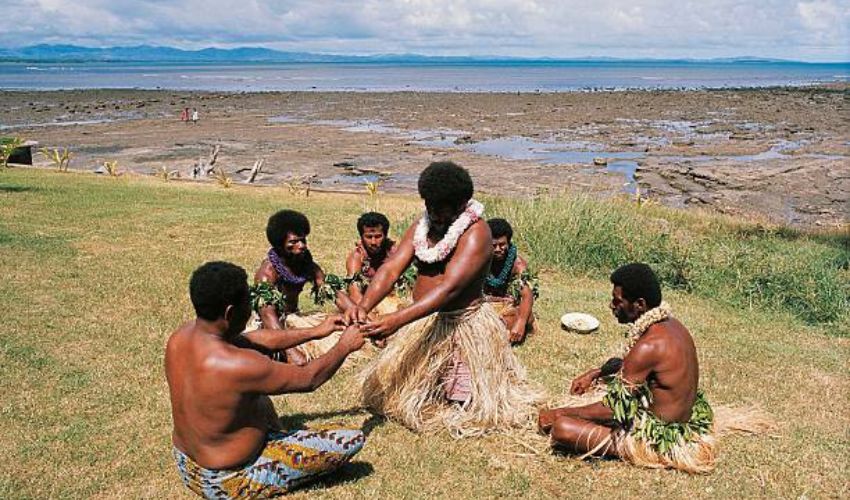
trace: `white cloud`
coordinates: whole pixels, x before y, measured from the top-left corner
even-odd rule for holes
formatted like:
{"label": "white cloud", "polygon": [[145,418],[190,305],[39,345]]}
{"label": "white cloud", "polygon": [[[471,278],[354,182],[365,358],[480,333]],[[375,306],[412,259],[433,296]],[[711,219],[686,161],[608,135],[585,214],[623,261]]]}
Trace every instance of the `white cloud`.
{"label": "white cloud", "polygon": [[15,46],[43,43],[73,43],[93,45],[159,44],[188,48],[260,45],[285,50],[344,53],[366,53],[413,52],[440,55],[483,54],[562,57],[595,56],[640,57],[720,57],[745,55],[820,60],[849,60],[850,3],[843,0],[763,0],[759,2],[724,0],[597,0],[591,8],[585,0],[344,0],[318,2],[311,0],[267,1],[253,0],[4,0],[4,19],[15,19],[0,32],[0,45]]}

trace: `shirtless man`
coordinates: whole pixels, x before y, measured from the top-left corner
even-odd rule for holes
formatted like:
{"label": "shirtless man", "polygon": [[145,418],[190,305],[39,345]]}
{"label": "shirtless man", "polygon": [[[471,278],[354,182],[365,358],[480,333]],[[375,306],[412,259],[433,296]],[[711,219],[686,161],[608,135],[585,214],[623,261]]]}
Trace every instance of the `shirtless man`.
{"label": "shirtless man", "polygon": [[[363,324],[363,333],[374,338],[384,338],[405,327],[379,356],[366,377],[363,390],[364,403],[376,412],[395,418],[413,430],[425,430],[438,423],[446,412],[460,411],[467,413],[443,420],[458,432],[518,425],[532,397],[525,383],[524,371],[510,350],[504,325],[489,304],[482,304],[482,286],[493,253],[489,228],[482,218],[483,205],[472,199],[473,185],[467,170],[451,162],[434,162],[419,177],[418,190],[425,203],[426,213],[406,231],[397,249],[378,270],[358,304],[346,311],[346,321]],[[413,290],[413,305],[372,320],[366,315],[393,289],[394,284],[412,262],[418,268],[418,275]],[[460,406],[446,406],[446,400],[458,402]]]}
{"label": "shirtless man", "polygon": [[[292,331],[258,330],[241,335],[250,314],[247,274],[240,267],[224,262],[210,262],[195,270],[190,281],[190,296],[198,318],[183,325],[171,335],[166,347],[165,368],[170,391],[173,422],[173,451],[183,483],[199,495],[214,498],[233,498],[279,495],[320,474],[330,472],[349,460],[364,445],[364,434],[359,430],[307,431],[281,432],[276,412],[268,395],[313,391],[333,376],[348,355],[363,346],[363,336],[354,326],[346,329],[336,346],[323,356],[304,366],[275,362],[257,350],[284,349],[308,340],[326,336],[342,322],[339,316],[318,328]],[[293,460],[286,457],[298,452],[303,459]]]}
{"label": "shirtless man", "polygon": [[493,302],[500,316],[508,328],[510,334],[509,341],[514,344],[523,342],[527,334],[534,331],[534,318],[532,314],[532,309],[534,302],[534,293],[530,285],[525,282],[521,282],[518,301],[508,292],[512,281],[518,279],[529,269],[525,260],[517,253],[517,249],[512,243],[513,229],[505,219],[499,218],[494,218],[487,221],[492,234],[493,248],[493,259],[484,286],[484,292],[488,300]]}
{"label": "shirtless man", "polygon": [[[346,271],[348,276],[354,276],[359,272],[365,280],[371,280],[383,263],[396,251],[396,245],[388,236],[390,224],[388,219],[382,214],[375,212],[369,212],[361,215],[357,222],[357,227],[360,238],[355,247],[348,255],[346,261]],[[363,295],[361,283],[353,282],[349,286],[348,295],[355,304],[361,300]]]}
{"label": "shirtless man", "polygon": [[[267,238],[271,246],[254,277],[255,283],[266,282],[273,284],[284,296],[284,304],[282,315],[274,305],[266,305],[260,309],[259,314],[263,329],[283,329],[285,325],[284,316],[298,312],[299,297],[306,283],[311,282],[315,286],[322,286],[326,277],[322,269],[313,259],[307,244],[307,238],[310,233],[309,219],[301,213],[291,210],[280,210],[269,218],[266,230]],[[302,350],[292,348],[285,350],[286,360],[298,364],[305,364],[308,359]],[[337,292],[337,305],[343,310],[353,304],[344,292]]]}
{"label": "shirtless man", "polygon": [[[580,454],[589,453],[619,457],[645,466],[649,455],[661,465],[675,467],[671,447],[682,446],[676,453],[706,453],[705,447],[711,447],[713,460],[713,441],[706,438],[711,426],[711,410],[698,388],[699,370],[695,344],[688,330],[672,316],[666,303],[662,303],[660,286],[654,272],[644,264],[635,263],[620,267],[611,275],[612,289],[611,310],[620,323],[634,323],[630,331],[631,347],[622,359],[612,358],[600,368],[591,369],[573,380],[570,390],[574,394],[584,394],[599,378],[610,377],[608,394],[602,402],[579,407],[568,407],[540,411],[539,428],[550,435],[554,444]],[[635,437],[649,419],[659,430],[669,423],[687,423],[694,430],[683,435],[682,443],[651,441]],[[611,408],[624,398],[626,402],[638,398],[637,414],[630,416],[617,416]],[[625,387],[622,397],[612,393],[614,387]]]}

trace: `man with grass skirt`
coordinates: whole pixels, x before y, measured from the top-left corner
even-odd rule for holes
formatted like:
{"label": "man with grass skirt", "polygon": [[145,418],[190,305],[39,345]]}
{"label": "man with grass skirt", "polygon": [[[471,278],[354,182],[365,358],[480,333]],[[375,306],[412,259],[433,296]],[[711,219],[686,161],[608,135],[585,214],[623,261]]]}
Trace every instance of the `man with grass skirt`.
{"label": "man with grass skirt", "polygon": [[529,271],[526,261],[518,254],[516,246],[512,243],[513,229],[506,219],[494,218],[487,221],[492,234],[493,248],[493,259],[484,284],[484,292],[487,300],[491,302],[508,328],[510,343],[515,344],[523,342],[528,334],[536,331],[536,324],[532,309],[534,301],[538,294],[537,278]]}
{"label": "man with grass skirt", "polygon": [[[333,275],[326,276],[321,267],[314,260],[306,242],[310,232],[310,223],[305,215],[297,211],[284,209],[277,212],[269,218],[266,230],[267,238],[271,246],[255,275],[255,284],[252,288],[252,303],[258,316],[259,324],[254,324],[267,329],[304,328],[316,326],[326,318],[322,313],[306,316],[298,314],[300,295],[307,281],[313,285],[313,300],[320,304],[326,300],[335,300],[341,311],[353,304],[344,291],[344,283],[340,278]],[[332,346],[337,339],[333,337],[307,343],[297,348],[293,347],[285,351],[285,360],[301,365],[320,355]]]}
{"label": "man with grass skirt", "polygon": [[620,323],[631,323],[627,337],[628,344],[623,358],[612,358],[601,367],[590,370],[573,380],[570,391],[573,395],[586,394],[595,382],[607,384],[601,401],[584,406],[566,407],[540,411],[539,428],[550,435],[554,445],[578,454],[617,457],[636,465],[660,468],[674,468],[691,473],[709,472],[715,466],[714,413],[699,388],[699,366],[694,342],[688,330],[672,316],[669,306],[662,301],[660,285],[653,271],[645,264],[634,263],[617,268],[610,277],[613,286],[611,308]]}
{"label": "man with grass skirt", "polygon": [[[431,431],[446,427],[457,436],[479,435],[489,431],[527,425],[533,417],[539,394],[527,384],[525,371],[511,350],[505,326],[491,305],[483,300],[482,287],[492,259],[492,241],[489,227],[482,218],[484,207],[473,198],[473,183],[466,170],[452,162],[436,162],[428,166],[419,177],[418,190],[425,203],[425,212],[406,232],[393,255],[379,268],[360,302],[346,311],[346,321],[363,324],[363,333],[374,338],[395,337],[363,373],[362,399],[365,406],[416,431]],[[395,283],[412,262],[419,272],[413,287],[413,303],[408,307],[372,320],[367,315],[393,288]]]}
{"label": "man with grass skirt", "polygon": [[327,353],[303,366],[273,361],[261,351],[286,349],[341,329],[341,319],[330,327],[291,331],[263,330],[242,333],[250,316],[249,291],[246,272],[241,268],[225,262],[210,262],[195,270],[190,281],[190,296],[197,318],[182,326],[171,335],[166,346],[165,369],[169,387],[173,421],[172,450],[181,480],[194,492],[206,498],[266,498],[281,495],[323,474],[331,473],[352,458],[364,445],[365,437],[361,430],[338,429],[283,431],[269,395],[313,391],[331,378],[349,355],[364,346],[364,336],[355,326],[349,327]]}

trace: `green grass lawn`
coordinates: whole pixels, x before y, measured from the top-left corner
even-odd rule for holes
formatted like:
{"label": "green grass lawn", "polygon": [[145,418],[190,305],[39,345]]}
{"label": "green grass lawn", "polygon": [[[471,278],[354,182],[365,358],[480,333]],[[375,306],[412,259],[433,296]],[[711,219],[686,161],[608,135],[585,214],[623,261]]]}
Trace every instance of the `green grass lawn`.
{"label": "green grass lawn", "polygon": [[[527,439],[518,434],[457,441],[445,434],[420,436],[358,410],[353,367],[345,369],[315,394],[274,398],[287,425],[368,424],[368,444],[341,477],[294,495],[352,498],[644,496],[681,498],[746,496],[847,497],[850,448],[847,289],[847,235],[809,235],[652,207],[638,210],[625,202],[595,202],[567,196],[539,203],[492,200],[488,216],[505,215],[516,221],[520,248],[541,271],[542,295],[537,308],[543,332],[516,350],[532,376],[556,400],[580,371],[599,363],[621,343],[620,330],[607,308],[610,294],[606,268],[628,258],[645,258],[661,269],[674,312],[694,334],[700,354],[702,385],[713,403],[758,403],[781,424],[776,436],[730,436],[721,441],[721,460],[714,474],[694,477],[675,472],[638,469],[613,461],[581,461],[548,453],[542,438]],[[111,178],[11,168],[0,172],[0,306],[7,324],[0,334],[3,397],[0,406],[0,498],[190,497],[177,478],[170,452],[170,407],[162,364],[165,341],[172,330],[192,316],[187,291],[190,272],[207,260],[229,260],[253,271],[267,249],[263,227],[270,213],[285,207],[303,210],[312,219],[311,247],[327,271],[342,272],[344,253],[356,239],[355,219],[366,208],[380,208],[394,221],[409,220],[420,207],[416,198],[313,194],[308,199],[278,188],[224,188],[129,176]],[[557,317],[571,309],[589,312],[602,320],[600,332],[586,337],[559,330]]]}

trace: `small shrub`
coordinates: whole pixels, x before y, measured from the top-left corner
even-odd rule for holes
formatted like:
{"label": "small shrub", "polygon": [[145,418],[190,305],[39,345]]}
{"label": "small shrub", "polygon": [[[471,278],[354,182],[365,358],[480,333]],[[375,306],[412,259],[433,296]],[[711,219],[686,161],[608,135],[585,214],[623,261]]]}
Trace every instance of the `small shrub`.
{"label": "small shrub", "polygon": [[59,172],[67,172],[73,155],[67,148],[63,148],[61,151],[57,148],[51,149],[43,148],[39,151],[43,156],[49,160]]}
{"label": "small shrub", "polygon": [[230,188],[233,183],[232,177],[227,175],[221,167],[215,171],[214,176],[213,176],[217,183],[224,188]]}
{"label": "small shrub", "polygon": [[20,138],[15,137],[13,138],[4,138],[0,139],[0,164],[4,169],[8,167],[8,159],[11,157],[15,150],[23,145],[25,141]]}
{"label": "small shrub", "polygon": [[112,177],[116,177],[118,174],[118,160],[113,160],[111,161],[105,161],[103,166],[107,174]]}

